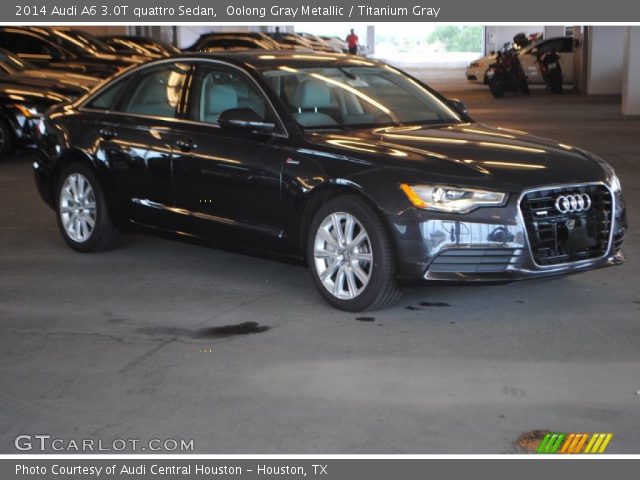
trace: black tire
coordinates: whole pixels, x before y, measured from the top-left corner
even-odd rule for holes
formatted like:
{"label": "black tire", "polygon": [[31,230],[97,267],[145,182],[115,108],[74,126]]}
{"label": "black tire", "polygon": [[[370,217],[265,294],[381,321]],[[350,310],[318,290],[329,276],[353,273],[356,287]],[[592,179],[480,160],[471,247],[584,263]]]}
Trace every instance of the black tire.
{"label": "black tire", "polygon": [[551,74],[550,83],[550,87],[552,91],[557,94],[561,94],[563,90],[563,85],[562,74],[559,69]]}
{"label": "black tire", "polygon": [[9,124],[4,118],[0,118],[0,161],[4,161],[13,150],[15,145],[14,138],[14,133]]}
{"label": "black tire", "polygon": [[502,81],[492,78],[489,82],[490,91],[494,97],[495,98],[503,98],[505,93],[504,85]]}
{"label": "black tire", "polygon": [[523,94],[528,95],[530,92],[530,90],[526,79],[522,79],[521,82],[520,88]]}
{"label": "black tire", "polygon": [[[356,195],[345,195],[330,200],[317,211],[311,222],[307,237],[307,259],[312,278],[317,289],[327,302],[338,309],[353,312],[378,309],[393,302],[399,298],[401,292],[397,284],[394,254],[388,235],[381,220],[375,211],[362,199]],[[328,289],[320,278],[314,254],[315,250],[316,235],[324,221],[332,214],[338,212],[351,215],[360,223],[368,237],[370,247],[371,262],[368,266],[370,275],[367,285],[360,284],[362,291],[351,299],[342,299],[335,296]],[[345,277],[344,282],[348,284]]]}
{"label": "black tire", "polygon": [[[72,248],[82,253],[107,251],[116,248],[121,240],[122,234],[114,224],[110,216],[107,203],[102,189],[92,169],[82,163],[73,163],[65,168],[59,176],[56,188],[56,214],[58,226],[65,241]],[[92,189],[95,200],[95,216],[93,229],[85,240],[81,241],[74,240],[64,226],[61,210],[62,189],[67,179],[74,174],[78,174],[84,177]]]}

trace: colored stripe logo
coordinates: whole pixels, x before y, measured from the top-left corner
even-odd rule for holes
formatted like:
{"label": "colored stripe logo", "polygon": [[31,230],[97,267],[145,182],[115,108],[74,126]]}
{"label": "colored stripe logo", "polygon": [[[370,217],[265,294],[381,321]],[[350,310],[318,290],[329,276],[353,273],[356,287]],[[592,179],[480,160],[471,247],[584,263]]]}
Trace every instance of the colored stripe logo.
{"label": "colored stripe logo", "polygon": [[613,436],[613,433],[547,433],[542,440],[536,450],[536,453],[545,454],[576,454],[580,453],[589,454],[600,454],[604,453]]}

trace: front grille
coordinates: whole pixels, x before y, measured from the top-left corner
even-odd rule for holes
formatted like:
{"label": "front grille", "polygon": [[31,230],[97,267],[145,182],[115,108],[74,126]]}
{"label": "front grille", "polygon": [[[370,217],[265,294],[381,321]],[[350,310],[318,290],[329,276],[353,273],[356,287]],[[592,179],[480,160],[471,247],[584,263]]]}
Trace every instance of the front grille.
{"label": "front grille", "polygon": [[[524,220],[531,250],[535,263],[541,266],[548,266],[599,258],[607,252],[609,246],[612,214],[612,197],[610,192],[604,185],[586,185],[548,189],[527,193],[521,200],[520,207]],[[587,211],[562,213],[555,206],[557,198],[562,195],[580,195],[587,194],[591,199],[591,206]]]}
{"label": "front grille", "polygon": [[429,272],[446,273],[493,273],[505,271],[509,265],[515,264],[519,256],[523,250],[510,248],[453,248],[444,251],[434,259],[429,268]]}
{"label": "front grille", "polygon": [[626,231],[622,230],[621,231],[614,235],[614,249],[616,252],[622,249],[623,243],[624,245],[625,236],[625,232]]}

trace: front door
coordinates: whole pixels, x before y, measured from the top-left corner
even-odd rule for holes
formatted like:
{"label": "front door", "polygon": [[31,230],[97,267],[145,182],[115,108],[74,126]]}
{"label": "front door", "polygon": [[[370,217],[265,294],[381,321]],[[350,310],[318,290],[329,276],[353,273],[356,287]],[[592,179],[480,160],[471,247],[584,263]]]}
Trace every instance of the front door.
{"label": "front door", "polygon": [[225,243],[260,248],[278,248],[282,234],[280,210],[281,169],[286,156],[282,128],[277,126],[275,132],[262,133],[245,129],[222,128],[218,123],[219,114],[231,109],[246,108],[253,110],[263,121],[275,122],[275,116],[265,96],[256,83],[243,72],[215,61],[198,63],[189,90],[189,119],[175,131],[173,165],[176,205],[184,214],[183,224],[186,231]]}

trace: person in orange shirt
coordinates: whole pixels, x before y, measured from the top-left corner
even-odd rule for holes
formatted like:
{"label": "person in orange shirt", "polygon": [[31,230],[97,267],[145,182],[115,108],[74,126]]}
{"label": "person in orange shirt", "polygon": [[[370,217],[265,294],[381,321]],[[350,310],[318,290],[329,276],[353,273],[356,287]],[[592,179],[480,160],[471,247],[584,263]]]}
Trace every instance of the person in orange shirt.
{"label": "person in orange shirt", "polygon": [[354,55],[356,55],[358,50],[358,37],[354,32],[354,28],[349,31],[351,32],[346,38],[349,54]]}

